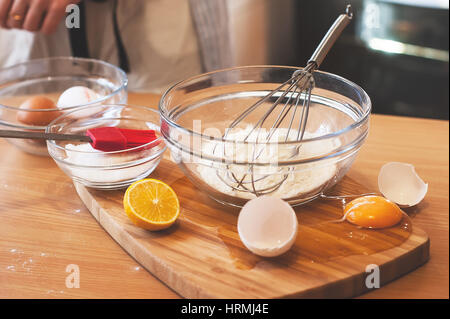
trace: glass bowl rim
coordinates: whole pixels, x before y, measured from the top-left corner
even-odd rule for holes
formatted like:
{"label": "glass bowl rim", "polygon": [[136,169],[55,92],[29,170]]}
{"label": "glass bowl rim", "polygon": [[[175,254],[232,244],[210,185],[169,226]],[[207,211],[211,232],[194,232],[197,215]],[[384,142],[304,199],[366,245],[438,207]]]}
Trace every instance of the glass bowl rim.
{"label": "glass bowl rim", "polygon": [[[108,62],[96,59],[66,56],[59,56],[57,57],[53,57],[34,59],[16,64],[2,69],[0,71],[7,71],[14,68],[29,64],[33,62],[64,60],[71,61],[91,62],[109,67],[118,71],[121,76],[121,85],[116,89],[112,92],[105,96],[101,98],[91,102],[79,105],[62,108],[41,109],[37,110],[22,109],[19,107],[11,106],[0,103],[0,108],[4,108],[14,110],[28,112],[49,112],[70,110],[81,107],[90,106],[90,105],[100,103],[112,97],[118,93],[122,90],[126,89],[128,85],[128,78],[126,73],[120,68]],[[51,79],[53,77],[47,77],[47,79]],[[34,128],[38,128],[35,125]]]}
{"label": "glass bowl rim", "polygon": [[[161,140],[164,144],[164,147],[157,153],[163,153],[167,149],[167,145],[161,132],[160,133],[160,125],[157,125],[159,129],[160,136],[156,139],[146,144],[131,148],[123,150],[115,151],[102,152],[102,154],[125,154],[128,152],[139,150],[149,145],[157,142],[161,143]],[[108,108],[113,107],[127,107],[144,109],[151,112],[155,113],[156,115],[160,115],[158,111],[152,108],[145,106],[129,104],[101,104],[94,107]],[[46,126],[45,132],[50,134],[50,127],[54,125],[58,125],[57,122],[78,111],[82,111],[91,107],[89,104],[89,106],[79,107],[75,109],[61,115],[55,119]],[[66,148],[56,144],[54,140],[48,140],[47,143],[48,147],[56,148],[62,150],[67,151]],[[75,150],[70,150],[68,151],[84,154],[95,154],[98,152]]]}
{"label": "glass bowl rim", "polygon": [[[246,144],[253,145],[258,145],[262,144],[269,145],[273,144],[284,145],[298,144],[299,141],[266,142],[236,141],[202,134],[186,128],[174,122],[167,114],[167,110],[163,106],[163,102],[168,94],[182,84],[194,80],[198,79],[204,76],[237,70],[254,69],[282,69],[303,70],[304,68],[300,67],[277,65],[251,65],[249,66],[244,66],[234,67],[216,70],[200,74],[177,82],[168,88],[161,97],[158,104],[158,109],[161,117],[172,126],[173,126],[190,135],[199,136],[207,139],[211,141],[216,141],[224,143]],[[315,137],[301,140],[301,143],[313,142],[337,137],[359,126],[369,118],[371,112],[372,106],[370,98],[366,92],[358,85],[348,79],[332,73],[317,70],[313,73],[319,73],[338,80],[356,89],[362,96],[366,103],[367,108],[360,118],[346,127],[336,132],[322,135]]]}

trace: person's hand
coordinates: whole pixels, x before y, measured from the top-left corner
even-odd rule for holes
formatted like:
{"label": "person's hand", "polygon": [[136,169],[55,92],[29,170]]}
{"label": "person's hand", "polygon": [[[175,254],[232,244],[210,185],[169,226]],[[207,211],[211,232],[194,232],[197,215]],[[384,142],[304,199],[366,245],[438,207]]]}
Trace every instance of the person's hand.
{"label": "person's hand", "polygon": [[28,30],[28,31],[35,32],[39,31],[45,34],[50,34],[54,32],[62,19],[64,19],[66,6],[70,4],[77,4],[82,0],[0,0],[0,27],[5,28],[12,28]]}

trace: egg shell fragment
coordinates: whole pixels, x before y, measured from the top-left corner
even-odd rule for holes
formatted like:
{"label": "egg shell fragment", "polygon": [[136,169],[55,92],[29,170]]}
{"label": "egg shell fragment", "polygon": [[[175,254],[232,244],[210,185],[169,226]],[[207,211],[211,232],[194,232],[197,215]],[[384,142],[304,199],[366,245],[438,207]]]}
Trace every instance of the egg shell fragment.
{"label": "egg shell fragment", "polygon": [[282,254],[288,251],[294,243],[297,235],[298,227],[298,222],[295,212],[288,203],[279,198],[268,196],[261,196],[248,201],[241,210],[238,219],[237,227],[240,238],[244,245],[252,252],[258,255],[266,257],[274,257]]}
{"label": "egg shell fragment", "polygon": [[402,207],[408,207],[416,205],[422,201],[426,194],[428,189],[428,185],[417,174],[413,165],[407,163],[395,162],[389,162],[381,167],[378,178],[378,186],[380,191],[384,196]]}

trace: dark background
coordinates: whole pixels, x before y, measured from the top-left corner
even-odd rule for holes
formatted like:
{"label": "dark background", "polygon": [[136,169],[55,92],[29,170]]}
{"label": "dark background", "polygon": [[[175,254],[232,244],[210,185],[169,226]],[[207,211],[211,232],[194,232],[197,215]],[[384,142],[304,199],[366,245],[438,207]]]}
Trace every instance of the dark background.
{"label": "dark background", "polygon": [[[372,101],[374,113],[378,113],[444,119],[449,119],[449,63],[448,59],[449,41],[449,28],[448,3],[440,6],[429,0],[416,1],[360,0],[351,1],[333,0],[296,1],[284,0],[270,1],[271,18],[272,26],[269,26],[270,40],[272,47],[285,47],[287,50],[271,50],[269,64],[304,65],[320,40],[339,13],[344,11],[347,3],[352,5],[355,18],[345,30],[328,55],[320,69],[340,75],[358,84],[366,90]],[[283,15],[283,6],[291,5],[294,11],[289,33],[280,26]],[[287,41],[293,45],[286,46]]]}

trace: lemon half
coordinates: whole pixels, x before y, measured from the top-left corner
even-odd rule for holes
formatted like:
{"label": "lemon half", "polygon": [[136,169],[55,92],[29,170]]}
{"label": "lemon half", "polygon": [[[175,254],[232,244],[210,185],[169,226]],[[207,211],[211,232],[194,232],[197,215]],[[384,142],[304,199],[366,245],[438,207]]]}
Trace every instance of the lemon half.
{"label": "lemon half", "polygon": [[178,198],[175,192],[170,186],[159,180],[153,179],[144,179],[135,182],[129,186],[125,193],[123,201],[124,208],[126,213],[133,223],[139,227],[151,230],[161,230],[170,227],[178,218],[180,211],[180,207]]}

